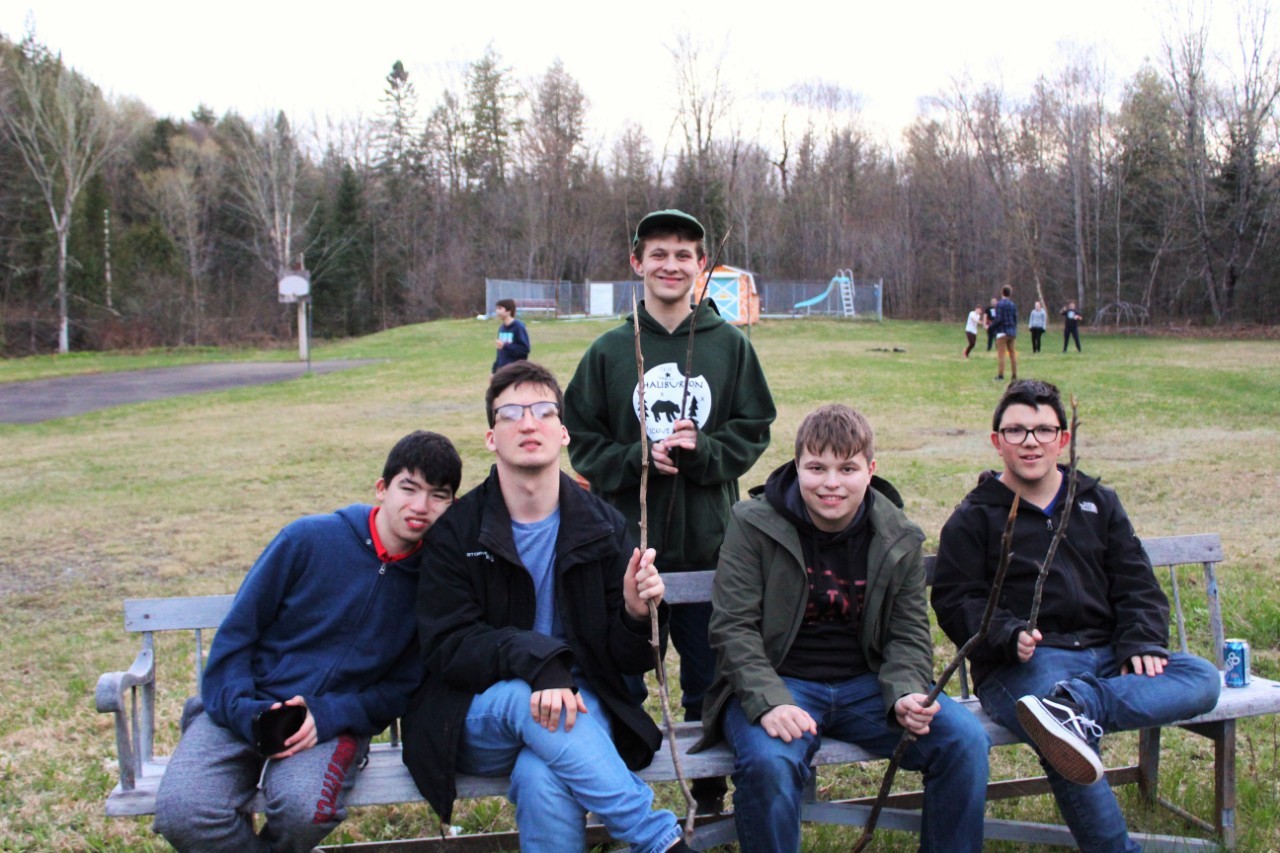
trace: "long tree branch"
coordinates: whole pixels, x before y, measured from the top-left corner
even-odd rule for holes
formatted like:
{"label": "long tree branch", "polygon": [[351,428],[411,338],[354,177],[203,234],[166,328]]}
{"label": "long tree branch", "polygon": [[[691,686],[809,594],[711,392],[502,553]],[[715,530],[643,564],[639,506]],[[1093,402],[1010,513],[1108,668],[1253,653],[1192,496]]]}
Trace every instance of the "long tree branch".
{"label": "long tree branch", "polygon": [[[696,801],[684,776],[677,743],[660,640],[658,605],[650,598],[648,605],[650,628],[650,644],[654,654],[659,694],[663,720],[676,777],[686,802],[687,814],[684,832],[686,840],[692,839],[696,808]],[[638,398],[641,462],[641,476],[639,496],[639,545],[642,555],[648,548],[647,492],[650,463],[647,430],[647,414],[644,394],[645,388],[645,373],[635,288],[632,292],[632,311],[636,368],[638,377]]]}
{"label": "long tree branch", "polygon": [[[728,226],[722,237],[707,272],[707,283],[700,298],[696,302],[691,316],[686,355],[681,402],[679,413],[679,420],[684,420],[687,416],[690,380],[692,374],[695,337],[699,312],[708,295],[712,276],[721,256],[722,251],[732,230],[732,226]],[[677,479],[672,486],[671,498],[668,504],[664,523],[663,540],[664,547],[668,540],[679,483],[678,474]],[[673,448],[669,456],[674,465],[678,458],[679,450]]]}
{"label": "long tree branch", "polygon": [[1044,585],[1058,547],[1064,536],[1072,511],[1077,488],[1078,476],[1077,454],[1078,414],[1078,406],[1076,398],[1072,395],[1070,401],[1072,414],[1070,425],[1068,486],[1061,518],[1050,544],[1043,562],[1040,566],[1034,588],[1033,600],[1026,631],[1029,635],[1036,630]]}
{"label": "long tree branch", "polygon": [[[1001,542],[1001,556],[979,628],[958,651],[955,657],[944,670],[921,704],[925,708],[935,702],[949,680],[972,651],[974,647],[985,640],[1003,585],[1012,553],[1012,542],[1014,525],[1020,502],[1020,496],[1016,493],[1005,524]],[[870,842],[884,804],[892,788],[896,772],[907,749],[917,740],[918,736],[909,731],[904,731],[885,771],[879,791],[861,835],[853,848],[854,853],[864,850]]]}

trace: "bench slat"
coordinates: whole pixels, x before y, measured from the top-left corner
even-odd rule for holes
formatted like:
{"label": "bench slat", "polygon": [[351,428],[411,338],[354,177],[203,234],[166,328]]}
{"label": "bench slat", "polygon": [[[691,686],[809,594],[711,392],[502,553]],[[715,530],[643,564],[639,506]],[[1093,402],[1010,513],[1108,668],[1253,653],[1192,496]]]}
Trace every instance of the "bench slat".
{"label": "bench slat", "polygon": [[694,602],[704,602],[709,600],[714,570],[687,572],[671,572],[662,575],[665,588],[664,600],[671,604],[680,604]]}
{"label": "bench slat", "polygon": [[[221,595],[138,599],[124,601],[125,629],[131,632],[208,628],[216,628],[229,609],[234,595]],[[1181,536],[1157,537],[1143,540],[1143,545],[1154,567],[1205,562],[1220,562],[1223,558],[1221,538],[1218,534],[1194,534]],[[664,575],[666,590],[665,600],[672,604],[708,601],[714,571],[709,571],[673,572]],[[925,562],[928,579],[932,584],[935,557],[927,554]]]}
{"label": "bench slat", "polygon": [[1225,558],[1220,535],[1216,533],[1147,538],[1141,540],[1144,548],[1153,566],[1159,567],[1208,562],[1220,562]]}
{"label": "bench slat", "polygon": [[[422,800],[407,769],[403,764],[400,747],[381,743],[371,746],[369,762],[358,778],[349,800],[351,806],[384,805]],[[1183,724],[1192,725],[1270,714],[1280,713],[1280,682],[1256,677],[1248,687],[1224,689],[1216,708]],[[735,757],[724,741],[705,751],[691,755],[687,751],[701,734],[701,723],[679,723],[676,727],[682,767],[687,777],[730,775]],[[133,791],[114,790],[107,801],[108,816],[150,815],[154,810],[155,794],[164,766],[163,762],[147,762]],[[857,745],[825,738],[814,760],[814,766],[841,765],[880,759]],[[459,775],[457,782],[459,797],[505,796],[507,779]],[[638,774],[647,782],[667,782],[676,779],[669,747],[665,739],[652,764]],[[976,715],[996,746],[1019,743],[1013,734],[989,719],[976,699],[956,701]],[[255,800],[255,808],[260,811],[265,804]]]}
{"label": "bench slat", "polygon": [[234,598],[232,594],[171,598],[131,599],[124,601],[125,630],[131,632],[217,628],[228,611]]}

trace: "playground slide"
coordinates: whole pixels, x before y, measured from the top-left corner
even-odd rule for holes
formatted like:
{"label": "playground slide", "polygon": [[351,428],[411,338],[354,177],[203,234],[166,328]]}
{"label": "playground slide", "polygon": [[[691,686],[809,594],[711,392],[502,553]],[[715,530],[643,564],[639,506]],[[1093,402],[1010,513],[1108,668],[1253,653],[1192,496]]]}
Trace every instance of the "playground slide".
{"label": "playground slide", "polygon": [[833,289],[842,284],[849,282],[850,278],[843,276],[835,276],[830,281],[827,289],[817,296],[799,302],[794,305],[794,310],[811,307],[825,301],[830,295]]}

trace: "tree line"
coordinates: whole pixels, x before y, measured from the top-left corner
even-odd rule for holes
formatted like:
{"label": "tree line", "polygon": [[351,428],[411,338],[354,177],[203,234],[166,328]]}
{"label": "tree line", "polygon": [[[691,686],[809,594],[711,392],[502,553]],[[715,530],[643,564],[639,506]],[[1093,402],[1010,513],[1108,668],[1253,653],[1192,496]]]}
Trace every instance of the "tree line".
{"label": "tree line", "polygon": [[678,107],[670,133],[628,123],[602,143],[588,137],[589,104],[578,81],[559,63],[522,82],[492,46],[432,102],[423,100],[402,61],[391,64],[377,117],[301,129],[285,113],[254,119],[197,106],[188,118],[158,117],[136,100],[110,99],[30,33],[16,43],[0,34],[0,350],[8,354],[87,348],[268,342],[290,336],[294,312],[277,303],[275,283],[282,271],[305,267],[311,274],[316,335],[349,336],[439,317],[472,315],[483,307],[485,277],[578,281],[628,279],[627,234],[645,211],[674,205],[700,216],[714,242],[729,233],[723,258],[768,280],[827,280],[839,268],[883,283],[887,316],[956,320],[1010,283],[1026,308],[1037,298],[1054,310],[1073,299],[1088,321],[1114,323],[1280,323],[1280,250],[1271,234],[1280,198],[1280,57],[1261,6],[1240,14],[1235,57],[1213,56],[1206,22],[1190,20],[1130,80],[1111,80],[1097,55],[1081,50],[1017,99],[995,84],[956,79],[925,102],[920,115],[891,144],[866,128],[851,90],[812,82],[750,100],[724,79],[723,58],[686,36],[671,47]]}

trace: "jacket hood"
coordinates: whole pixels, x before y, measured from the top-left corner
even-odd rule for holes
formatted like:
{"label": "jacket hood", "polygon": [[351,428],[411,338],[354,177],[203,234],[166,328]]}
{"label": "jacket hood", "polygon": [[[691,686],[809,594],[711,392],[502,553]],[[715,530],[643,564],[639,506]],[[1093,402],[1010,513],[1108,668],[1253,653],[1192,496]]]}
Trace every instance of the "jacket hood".
{"label": "jacket hood", "polygon": [[[700,334],[709,331],[726,323],[713,299],[707,297],[695,306],[695,311],[690,313],[674,331],[669,331],[647,311],[644,300],[639,301],[638,312],[642,328],[657,335],[687,338],[696,315],[697,323],[693,333]],[[625,321],[630,324],[634,322],[633,315],[629,314]]]}
{"label": "jacket hood", "polygon": [[[794,461],[788,461],[776,468],[768,477],[765,484],[753,487],[748,490],[749,497],[754,498],[763,496],[780,512],[785,511],[768,495],[772,484],[777,489],[789,488],[790,484],[795,483],[798,477]],[[870,482],[869,488],[888,500],[899,509],[904,509],[904,501],[897,489],[888,481],[874,474]],[[796,498],[802,501],[797,493]]]}
{"label": "jacket hood", "polygon": [[[969,494],[966,499],[972,503],[979,505],[1007,507],[1012,505],[1014,492],[999,479],[999,472],[995,470],[986,470],[979,474],[977,486]],[[1077,496],[1097,487],[1099,483],[1098,479],[1078,471]],[[1058,465],[1058,469],[1064,475],[1064,487],[1069,470],[1066,466]]]}

